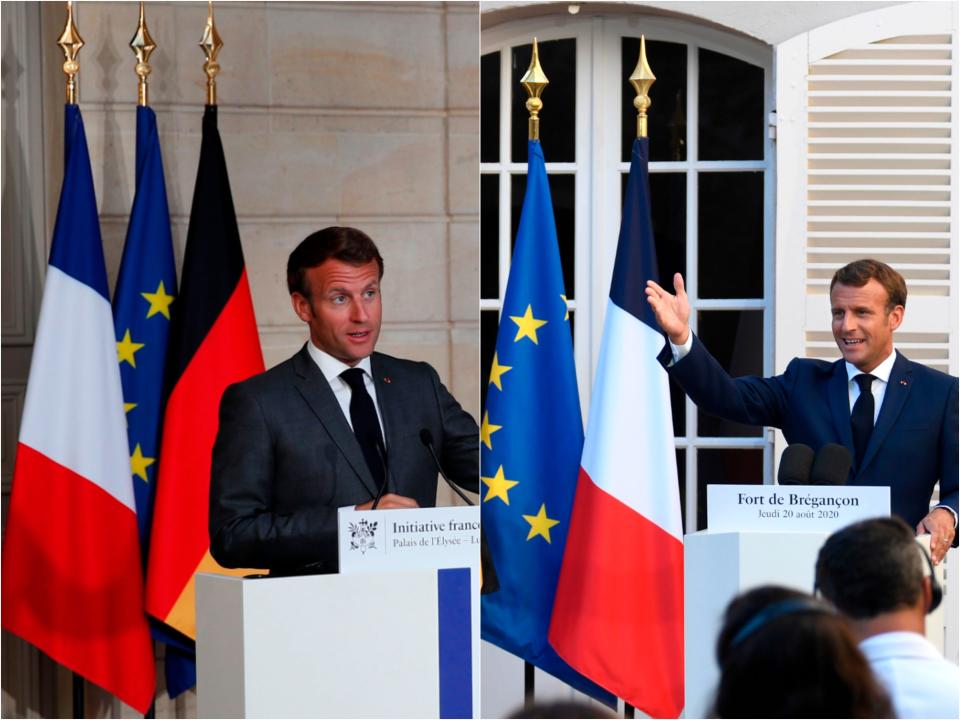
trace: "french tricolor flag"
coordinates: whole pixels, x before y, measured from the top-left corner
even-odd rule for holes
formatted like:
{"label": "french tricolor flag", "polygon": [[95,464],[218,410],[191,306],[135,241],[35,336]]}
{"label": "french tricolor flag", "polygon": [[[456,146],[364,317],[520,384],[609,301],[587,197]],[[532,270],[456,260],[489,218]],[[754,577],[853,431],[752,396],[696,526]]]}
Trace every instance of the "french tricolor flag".
{"label": "french tricolor flag", "polygon": [[121,384],[106,273],[87,145],[79,107],[67,104],[65,128],[65,170],[22,417],[3,556],[2,579],[2,626],[142,713],[153,700],[155,677],[152,644],[143,604],[143,580]]}
{"label": "french tricolor flag", "polygon": [[570,528],[554,606],[549,640],[560,656],[581,673],[652,717],[678,717],[683,707],[683,542],[668,377],[656,358],[665,343],[644,294],[647,279],[658,279],[650,213],[647,138],[635,141],[597,371]]}

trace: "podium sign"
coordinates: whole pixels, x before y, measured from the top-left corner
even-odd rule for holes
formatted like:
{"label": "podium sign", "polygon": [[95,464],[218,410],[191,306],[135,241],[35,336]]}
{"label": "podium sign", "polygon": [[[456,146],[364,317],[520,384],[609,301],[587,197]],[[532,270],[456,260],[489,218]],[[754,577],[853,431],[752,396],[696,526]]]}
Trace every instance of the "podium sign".
{"label": "podium sign", "polygon": [[408,569],[468,567],[478,571],[480,540],[480,512],[478,507],[452,507],[358,511],[351,508],[341,508],[338,513],[339,573],[344,574],[358,572],[385,571]]}
{"label": "podium sign", "polygon": [[890,514],[890,487],[858,486],[806,486],[754,485],[707,485],[707,529],[711,532],[804,532],[829,533],[857,521]]}
{"label": "podium sign", "polygon": [[338,511],[338,539],[339,571],[341,576],[358,577],[373,573],[385,578],[397,573],[432,569],[437,573],[436,612],[438,621],[431,631],[436,633],[439,652],[436,685],[439,692],[438,718],[479,717],[480,677],[479,673],[480,653],[480,508],[475,506],[358,511],[347,506]]}

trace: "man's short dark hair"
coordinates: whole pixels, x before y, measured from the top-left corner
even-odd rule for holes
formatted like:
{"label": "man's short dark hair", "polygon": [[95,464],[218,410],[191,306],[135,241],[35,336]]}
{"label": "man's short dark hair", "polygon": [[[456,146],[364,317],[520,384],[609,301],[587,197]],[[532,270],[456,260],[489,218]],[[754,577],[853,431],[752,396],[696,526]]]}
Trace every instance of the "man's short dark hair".
{"label": "man's short dark hair", "polygon": [[289,256],[287,267],[287,281],[290,294],[297,292],[309,299],[310,291],[306,278],[306,271],[321,264],[331,258],[353,265],[363,265],[373,260],[377,262],[379,269],[379,277],[382,278],[384,271],[383,260],[373,240],[362,231],[352,227],[332,226],[313,233],[302,241]]}
{"label": "man's short dark hair", "polygon": [[831,294],[835,285],[839,284],[851,287],[864,287],[872,278],[880,283],[886,291],[888,296],[888,302],[886,308],[887,314],[899,305],[905,307],[907,296],[906,282],[901,274],[883,262],[872,259],[861,259],[852,262],[836,271],[831,281],[830,288]]}
{"label": "man's short dark hair", "polygon": [[862,521],[846,527],[832,534],[819,551],[816,567],[816,584],[821,594],[847,616],[856,619],[869,619],[885,613],[914,606],[923,592],[923,560],[912,530],[900,518],[890,517]]}

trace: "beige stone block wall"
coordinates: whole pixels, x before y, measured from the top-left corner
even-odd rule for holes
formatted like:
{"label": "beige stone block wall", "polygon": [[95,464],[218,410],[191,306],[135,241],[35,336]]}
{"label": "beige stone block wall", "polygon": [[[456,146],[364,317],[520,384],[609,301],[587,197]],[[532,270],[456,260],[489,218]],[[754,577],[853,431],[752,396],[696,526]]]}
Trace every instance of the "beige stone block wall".
{"label": "beige stone block wall", "polygon": [[[287,254],[307,233],[330,224],[352,224],[365,230],[377,241],[386,260],[383,348],[433,362],[448,385],[463,388],[461,402],[476,415],[479,405],[477,352],[463,351],[471,336],[477,349],[478,107],[478,7],[471,3],[277,3],[218,3],[215,20],[226,44],[219,58],[223,69],[218,81],[220,124],[257,316],[268,366],[295,352],[307,335],[291,311],[283,274]],[[137,22],[136,4],[86,2],[77,7],[78,22],[88,43],[82,56],[81,92],[111,280],[116,276],[133,190],[136,81],[128,42]],[[158,118],[178,261],[182,259],[199,149],[203,98],[202,54],[196,46],[207,11],[202,4],[151,2],[147,7],[147,22],[158,47],[151,57],[150,100]],[[59,68],[51,66],[47,75],[55,84]]]}
{"label": "beige stone block wall", "polygon": [[[358,226],[376,239],[386,262],[384,322],[379,350],[431,363],[468,412],[479,414],[478,215],[479,16],[477,2],[216,2],[216,23],[225,45],[219,57],[219,121],[266,366],[287,359],[303,345],[308,334],[291,309],[284,278],[287,254],[310,232],[334,223]],[[116,279],[134,191],[136,77],[129,42],[137,26],[137,2],[89,2],[75,4],[76,19],[86,44],[81,54],[80,101],[87,133],[110,283]],[[4,262],[27,266],[21,254],[35,260],[36,270],[15,287],[5,283],[22,273],[4,272],[5,287],[38,297],[62,176],[63,90],[62,55],[55,44],[64,24],[62,3],[22,6],[4,19],[17,15],[16,58],[33,58],[25,74],[5,61],[5,122],[14,69],[22,74],[15,95],[31,97],[31,108],[19,107],[15,126],[31,159],[22,174],[29,179],[34,168],[42,168],[29,186],[36,200],[24,200],[36,217],[30,238],[3,255]],[[199,154],[205,80],[199,43],[206,17],[206,2],[147,2],[147,24],[158,47],[151,57],[150,104],[157,113],[177,263],[182,261]],[[66,716],[70,713],[69,674],[14,637],[4,634],[4,658],[16,663],[16,672],[4,669],[4,714],[37,713]],[[3,460],[12,458],[35,317],[30,301],[6,304],[4,322]],[[95,717],[136,717],[133,711],[88,684],[87,715]],[[174,702],[158,697],[156,717],[196,717],[194,693]],[[23,326],[20,340],[8,343],[8,327]],[[442,488],[441,501],[454,497]]]}

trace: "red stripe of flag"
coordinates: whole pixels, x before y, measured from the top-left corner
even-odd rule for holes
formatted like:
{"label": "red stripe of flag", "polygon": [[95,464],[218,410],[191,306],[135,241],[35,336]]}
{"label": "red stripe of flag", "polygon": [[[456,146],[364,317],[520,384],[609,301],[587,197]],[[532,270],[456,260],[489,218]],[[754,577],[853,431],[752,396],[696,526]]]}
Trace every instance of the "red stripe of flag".
{"label": "red stripe of flag", "polygon": [[[550,641],[574,669],[590,678],[602,679],[606,688],[618,696],[636,702],[636,686],[644,687],[644,711],[654,717],[676,717],[683,704],[683,645],[675,641],[683,633],[683,575],[675,570],[683,564],[683,543],[598,487],[581,468],[571,522],[590,542],[568,542],[564,557],[564,565],[553,610]],[[627,667],[632,682],[619,683]]]}
{"label": "red stripe of flag", "polygon": [[10,514],[4,546],[18,549],[3,556],[3,627],[31,642],[56,661],[81,673],[86,679],[111,692],[133,708],[145,713],[154,695],[154,661],[148,627],[143,618],[141,575],[127,571],[140,565],[138,544],[118,541],[118,537],[136,538],[136,514],[95,484],[22,443],[18,445],[15,467],[17,501],[20,512]]}

